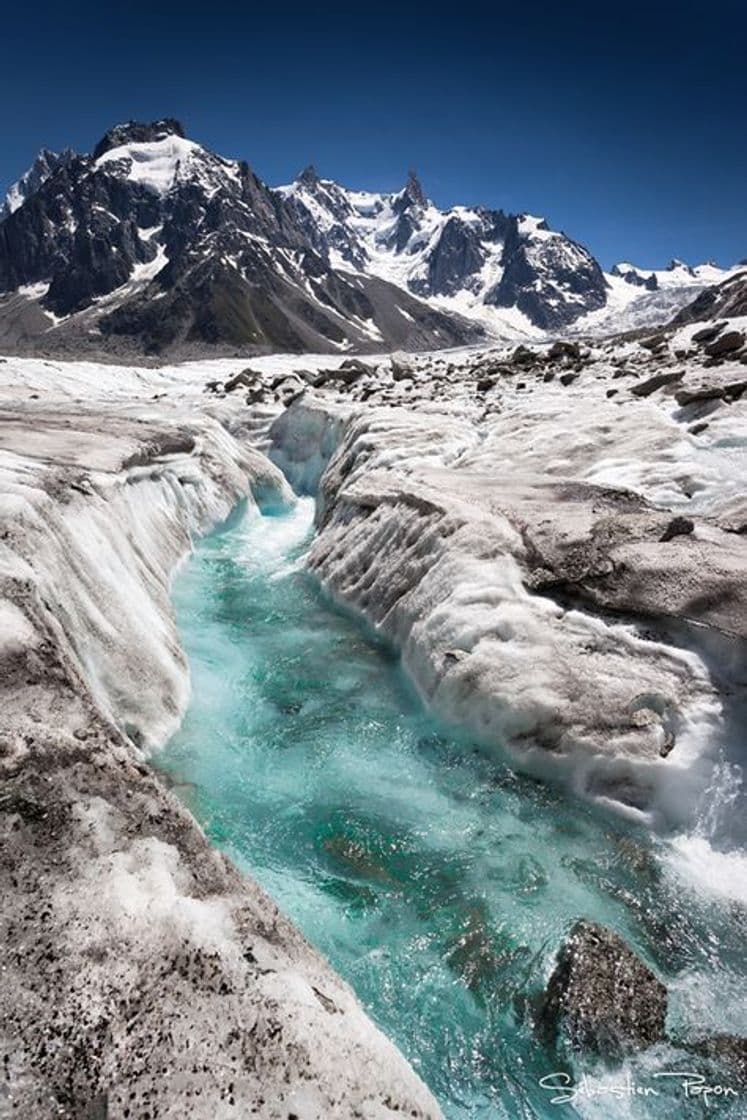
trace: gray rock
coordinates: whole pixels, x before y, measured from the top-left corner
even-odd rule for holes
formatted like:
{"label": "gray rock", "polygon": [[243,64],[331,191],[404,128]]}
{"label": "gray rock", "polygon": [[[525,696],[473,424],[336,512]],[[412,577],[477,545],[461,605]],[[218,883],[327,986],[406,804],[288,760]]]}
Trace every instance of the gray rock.
{"label": "gray rock", "polygon": [[745,337],[740,331],[734,330],[721,335],[705,346],[705,350],[708,355],[712,357],[719,357],[740,350],[745,344]]}
{"label": "gray rock", "polygon": [[677,536],[689,535],[693,533],[694,529],[694,523],[691,519],[681,516],[677,516],[672,519],[666,527],[660,538],[660,542],[666,542]]}
{"label": "gray rock", "polygon": [[639,340],[639,345],[653,353],[660,351],[664,346],[666,342],[666,336],[663,334],[657,334],[652,336]]}
{"label": "gray rock", "polygon": [[690,388],[686,387],[679,390],[675,393],[675,398],[679,406],[719,399],[730,400],[739,399],[747,388],[747,379],[727,382],[710,384],[706,383]]}
{"label": "gray rock", "polygon": [[724,329],[725,323],[717,323],[703,328],[694,333],[691,337],[691,342],[699,344],[711,343],[721,332]]}
{"label": "gray rock", "polygon": [[631,387],[631,393],[636,396],[641,397],[646,397],[662,387],[677,383],[682,380],[685,371],[677,371],[658,374],[646,380]]}
{"label": "gray rock", "polygon": [[707,1036],[687,1043],[681,1043],[684,1047],[707,1058],[716,1063],[736,1078],[742,1086],[747,1086],[747,1038],[724,1033]]}
{"label": "gray rock", "polygon": [[620,936],[602,925],[585,920],[576,923],[558,955],[556,966],[548,983],[538,1022],[541,1033],[550,1045],[564,1040],[574,1049],[588,1051],[614,1058],[652,1045],[664,1039],[667,1004],[666,988]]}
{"label": "gray rock", "polygon": [[224,387],[227,394],[238,388],[247,387],[252,387],[262,380],[262,376],[259,372],[247,367],[226,381]]}

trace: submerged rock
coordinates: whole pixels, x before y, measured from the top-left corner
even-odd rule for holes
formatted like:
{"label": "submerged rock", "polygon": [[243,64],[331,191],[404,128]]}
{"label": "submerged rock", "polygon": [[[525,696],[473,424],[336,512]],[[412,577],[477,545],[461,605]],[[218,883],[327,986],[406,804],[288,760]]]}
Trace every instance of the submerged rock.
{"label": "submerged rock", "polygon": [[558,955],[556,966],[548,983],[539,1019],[540,1030],[548,1043],[555,1044],[562,1038],[574,1049],[590,1051],[609,1057],[619,1056],[629,1051],[640,1050],[664,1039],[667,1004],[666,988],[620,936],[602,925],[582,919],[574,927]]}
{"label": "submerged rock", "polygon": [[742,1086],[747,1086],[747,1038],[724,1033],[720,1033],[697,1039],[692,1042],[682,1043],[683,1047],[703,1056],[717,1064],[737,1079]]}

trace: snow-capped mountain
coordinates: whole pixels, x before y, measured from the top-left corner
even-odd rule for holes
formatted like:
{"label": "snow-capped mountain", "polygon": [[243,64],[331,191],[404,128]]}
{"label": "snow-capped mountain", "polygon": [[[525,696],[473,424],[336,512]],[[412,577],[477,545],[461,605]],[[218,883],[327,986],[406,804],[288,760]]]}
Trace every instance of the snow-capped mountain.
{"label": "snow-capped mountain", "polygon": [[667,322],[702,292],[727,280],[740,269],[723,269],[711,262],[693,267],[675,258],[666,268],[658,270],[642,269],[628,262],[617,263],[605,276],[607,287],[607,298],[604,307],[580,317],[573,325],[571,334],[602,334],[646,327]]}
{"label": "snow-capped mountain", "polygon": [[536,217],[477,207],[437,208],[412,172],[399,193],[352,191],[307,169],[291,185],[272,189],[262,182],[244,161],[223,158],[187,137],[178,121],[167,119],[147,124],[132,122],[111,128],[88,155],[42,152],[29,172],[10,191],[0,223],[0,344],[72,350],[85,345],[118,351],[124,346],[154,352],[204,345],[267,350],[419,349],[461,345],[489,335],[538,337],[546,333],[602,332],[668,319],[704,288],[728,275],[711,265],[693,269],[674,261],[668,270],[650,273],[622,263],[606,275],[588,250]]}
{"label": "snow-capped mountain", "polygon": [[278,191],[296,207],[301,223],[320,248],[326,244],[338,265],[381,277],[451,311],[481,320],[494,328],[555,330],[565,327],[580,315],[605,305],[606,285],[602,270],[589,252],[564,234],[551,231],[544,220],[527,215],[507,215],[503,211],[457,206],[442,212],[427,197],[416,175],[412,171],[403,190],[390,195],[347,190],[332,181],[320,179],[313,168],[307,168],[296,182]]}
{"label": "snow-capped mountain", "polygon": [[458,345],[477,339],[481,333],[474,323],[442,312],[376,276],[366,277],[334,269],[325,246],[314,244],[299,220],[297,210],[256,176],[245,162],[224,159],[187,138],[177,121],[165,120],[148,125],[131,123],[111,129],[88,156],[76,155],[53,169],[33,192],[0,223],[0,290],[9,293],[0,309],[0,333],[8,342],[43,333],[44,346],[131,343],[152,352],[197,343],[298,351],[395,347],[420,348]]}

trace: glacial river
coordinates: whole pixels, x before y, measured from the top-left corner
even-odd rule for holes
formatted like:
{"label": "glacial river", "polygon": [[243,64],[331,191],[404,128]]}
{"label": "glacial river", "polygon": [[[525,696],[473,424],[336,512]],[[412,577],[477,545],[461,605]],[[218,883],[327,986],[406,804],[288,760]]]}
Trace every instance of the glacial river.
{"label": "glacial river", "polygon": [[[193,698],[181,729],[155,759],[215,842],[260,883],[353,987],[374,1020],[393,1038],[437,1097],[448,1120],[487,1120],[584,1116],[589,1118],[738,1116],[740,1106],[727,1094],[706,1106],[676,1079],[655,1079],[662,1070],[698,1071],[710,1082],[735,1084],[686,1051],[665,1045],[619,1070],[591,1070],[591,1082],[546,1053],[531,1032],[532,1004],[551,971],[555,954],[574,919],[584,916],[606,923],[627,939],[670,987],[669,1032],[688,1038],[710,1031],[745,1033],[743,950],[745,907],[678,874],[677,848],[492,760],[436,723],[424,710],[393,654],[355,621],[329,606],[300,563],[312,532],[313,502],[303,499],[292,513],[259,517],[240,509],[224,528],[205,539],[175,580],[174,599],[182,639],[191,663]],[[570,1071],[578,1089],[574,1101],[558,1104],[543,1078],[560,1069]],[[654,1090],[645,1096],[624,1089],[631,1085]]]}

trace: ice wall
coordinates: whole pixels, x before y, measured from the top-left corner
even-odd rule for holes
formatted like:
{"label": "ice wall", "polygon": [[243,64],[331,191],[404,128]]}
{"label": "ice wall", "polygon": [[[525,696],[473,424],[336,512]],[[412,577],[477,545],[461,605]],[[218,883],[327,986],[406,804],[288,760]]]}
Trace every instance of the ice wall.
{"label": "ice wall", "polygon": [[60,401],[52,410],[36,404],[5,408],[0,434],[0,738],[4,973],[0,1018],[0,1045],[5,1056],[4,1100],[18,1115],[145,1116],[323,1118],[439,1117],[438,1106],[403,1058],[366,1017],[352,993],[255,885],[210,847],[197,824],[146,765],[138,745],[150,750],[174,728],[188,696],[188,675],[169,604],[170,576],[190,548],[191,538],[223,520],[239,500],[279,503],[294,500],[283,475],[263,457],[238,443],[214,420],[169,405],[128,407],[97,402],[66,409]]}

